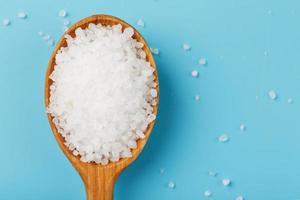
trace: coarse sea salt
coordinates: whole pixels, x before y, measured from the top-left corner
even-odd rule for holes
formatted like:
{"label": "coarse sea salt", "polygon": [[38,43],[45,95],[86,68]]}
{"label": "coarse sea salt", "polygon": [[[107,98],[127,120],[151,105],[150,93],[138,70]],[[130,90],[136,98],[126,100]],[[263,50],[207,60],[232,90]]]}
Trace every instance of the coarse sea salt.
{"label": "coarse sea salt", "polygon": [[11,23],[12,22],[8,19],[4,19],[2,22],[3,26],[9,26]]}
{"label": "coarse sea salt", "polygon": [[244,197],[240,195],[241,196],[237,196],[235,200],[244,200]]}
{"label": "coarse sea salt", "polygon": [[240,131],[243,132],[246,130],[246,126],[243,124],[241,124],[240,127]]}
{"label": "coarse sea salt", "polygon": [[20,12],[17,14],[18,18],[22,19],[26,19],[27,17],[27,13],[23,12]]}
{"label": "coarse sea salt", "polygon": [[195,78],[199,76],[199,72],[196,70],[192,70],[191,74],[193,78],[194,76]]}
{"label": "coarse sea salt", "polygon": [[60,10],[58,14],[59,16],[64,18],[65,17],[67,16],[67,12],[66,11],[62,9],[63,10]]}
{"label": "coarse sea salt", "polygon": [[142,19],[138,19],[137,24],[137,25],[141,27],[145,27],[145,24],[143,20]]}
{"label": "coarse sea salt", "polygon": [[272,90],[271,89],[268,93],[270,99],[272,100],[276,100],[278,96],[277,95],[276,91]]}
{"label": "coarse sea salt", "polygon": [[227,178],[223,178],[225,179],[222,179],[222,184],[225,186],[229,186],[231,184],[231,180]]}
{"label": "coarse sea salt", "polygon": [[207,60],[204,58],[200,58],[198,62],[198,64],[202,65],[206,65],[207,64]]}
{"label": "coarse sea salt", "polygon": [[212,192],[208,190],[206,191],[204,191],[203,195],[206,197],[211,197],[212,196]]}
{"label": "coarse sea salt", "polygon": [[175,189],[176,185],[174,181],[169,181],[168,183],[168,187],[171,189]]}
{"label": "coarse sea salt", "polygon": [[220,135],[218,139],[220,141],[218,142],[225,143],[229,141],[229,136],[226,134],[222,134],[224,135]]}
{"label": "coarse sea salt", "polygon": [[67,46],[60,49],[56,54],[54,70],[50,76],[54,83],[50,87],[50,102],[46,111],[53,117],[53,121],[58,131],[65,138],[65,144],[74,154],[80,156],[81,162],[94,162],[98,164],[106,165],[110,162],[115,162],[122,158],[132,157],[131,149],[137,148],[137,140],[144,138],[144,134],[148,126],[157,117],[153,113],[157,94],[154,71],[150,64],[143,56],[141,46],[138,41],[132,38],[134,31],[132,28],[126,28],[122,31],[122,25],[106,26],[90,23],[86,29],[76,28],[74,38],[69,35],[65,35]]}
{"label": "coarse sea salt", "polygon": [[201,100],[200,99],[200,96],[199,95],[195,95],[194,99],[197,101]]}
{"label": "coarse sea salt", "polygon": [[192,50],[191,49],[191,46],[189,44],[185,43],[182,45],[183,50],[188,51]]}
{"label": "coarse sea salt", "polygon": [[66,19],[65,19],[63,23],[64,25],[65,26],[66,26],[70,25],[70,21]]}
{"label": "coarse sea salt", "polygon": [[150,47],[151,52],[155,55],[159,55],[159,49],[157,48],[152,48]]}

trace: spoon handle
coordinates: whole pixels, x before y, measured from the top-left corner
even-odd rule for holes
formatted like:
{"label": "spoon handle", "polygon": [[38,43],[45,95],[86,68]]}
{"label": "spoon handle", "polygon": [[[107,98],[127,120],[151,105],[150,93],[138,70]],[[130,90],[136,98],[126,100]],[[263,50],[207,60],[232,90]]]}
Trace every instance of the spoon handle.
{"label": "spoon handle", "polygon": [[113,200],[113,197],[114,185],[117,178],[116,174],[112,171],[102,170],[104,169],[99,168],[95,168],[93,169],[89,169],[87,176],[84,180],[86,192],[87,194],[87,200]]}

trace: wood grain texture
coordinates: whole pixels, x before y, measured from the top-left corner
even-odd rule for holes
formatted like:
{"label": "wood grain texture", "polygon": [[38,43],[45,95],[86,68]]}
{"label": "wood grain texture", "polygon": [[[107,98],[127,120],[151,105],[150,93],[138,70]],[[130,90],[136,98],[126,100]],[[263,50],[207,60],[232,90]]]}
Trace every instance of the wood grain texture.
{"label": "wood grain texture", "polygon": [[[52,123],[53,118],[48,113],[48,119],[52,130],[58,144],[71,163],[80,175],[84,183],[88,200],[113,200],[113,189],[117,178],[122,171],[130,164],[134,161],[142,150],[149,137],[154,124],[154,121],[149,125],[145,133],[145,139],[141,139],[137,141],[137,148],[132,151],[134,157],[128,158],[124,158],[114,163],[109,163],[108,165],[104,166],[94,163],[82,163],[79,156],[74,156],[70,150],[64,145],[64,138],[58,133],[53,121]],[[143,50],[145,51],[147,60],[155,70],[154,74],[155,76],[155,81],[158,85],[158,77],[155,62],[150,50],[146,42],[137,30],[127,23],[116,17],[107,15],[95,15],[86,18],[73,25],[66,33],[73,37],[75,36],[74,32],[78,27],[85,28],[91,23],[109,25],[121,24],[123,28],[132,27],[134,30],[134,35],[133,37],[144,44]],[[59,48],[68,46],[63,35],[54,50],[49,62],[46,74],[45,85],[45,104],[48,108],[50,93],[50,86],[52,81],[49,77],[53,70],[55,65],[55,57]],[[154,114],[157,114],[158,104],[154,108]],[[159,95],[159,85],[157,87],[157,91]],[[159,100],[157,96],[157,102]]]}

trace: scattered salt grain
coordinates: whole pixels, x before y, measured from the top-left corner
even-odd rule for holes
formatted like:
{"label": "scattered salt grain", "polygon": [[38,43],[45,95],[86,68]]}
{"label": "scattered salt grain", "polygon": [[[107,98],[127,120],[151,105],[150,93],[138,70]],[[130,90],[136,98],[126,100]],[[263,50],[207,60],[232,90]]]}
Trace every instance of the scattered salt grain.
{"label": "scattered salt grain", "polygon": [[195,95],[194,99],[197,101],[201,100],[200,99],[200,96],[199,95]]}
{"label": "scattered salt grain", "polygon": [[288,104],[293,104],[293,102],[294,102],[292,98],[290,98],[287,100]]}
{"label": "scattered salt grain", "polygon": [[49,46],[53,46],[55,43],[53,39],[51,39],[47,42]]}
{"label": "scattered salt grain", "polygon": [[51,39],[51,36],[49,35],[45,35],[43,38],[43,40],[47,41]]}
{"label": "scattered salt grain", "polygon": [[142,19],[138,19],[137,24],[137,25],[141,27],[145,27],[145,24],[143,20]]}
{"label": "scattered salt grain", "polygon": [[206,65],[207,64],[207,60],[204,58],[200,58],[198,62],[200,65]]}
{"label": "scattered salt grain", "polygon": [[212,196],[212,192],[208,190],[206,191],[204,191],[203,195],[206,197],[211,197]]}
{"label": "scattered salt grain", "polygon": [[27,18],[27,14],[24,12],[20,12],[17,14],[18,18],[22,19],[26,19]]}
{"label": "scattered salt grain", "polygon": [[244,197],[240,195],[241,196],[237,196],[235,200],[244,200]]}
{"label": "scattered salt grain", "polygon": [[215,177],[219,174],[216,172],[212,171],[208,171],[208,175],[211,176]]}
{"label": "scattered salt grain", "polygon": [[150,48],[151,52],[155,55],[159,55],[159,49],[157,48]]}
{"label": "scattered salt grain", "polygon": [[4,19],[2,22],[3,26],[9,26],[11,23],[12,22],[8,19]]}
{"label": "scattered salt grain", "polygon": [[274,90],[270,90],[268,93],[270,99],[272,100],[276,100],[277,98],[277,94]]}
{"label": "scattered salt grain", "polygon": [[176,186],[175,182],[173,181],[169,181],[168,186],[170,189],[174,189]]}
{"label": "scattered salt grain", "polygon": [[188,51],[192,50],[191,49],[191,46],[189,44],[185,43],[182,45],[183,50]]}
{"label": "scattered salt grain", "polygon": [[39,30],[38,35],[42,37],[43,35],[44,37],[44,34],[41,30],[40,32]]}
{"label": "scattered salt grain", "polygon": [[58,13],[59,17],[63,17],[63,18],[67,16],[67,12],[66,11],[62,9],[63,10],[58,11],[60,12]]}
{"label": "scattered salt grain", "polygon": [[[78,153],[82,162],[94,162],[98,164],[105,165],[110,162],[115,162],[122,158],[132,157],[131,149],[137,148],[137,140],[145,137],[144,134],[148,126],[156,117],[152,103],[157,95],[154,71],[150,63],[146,61],[145,57],[141,55],[141,47],[136,40],[132,38],[134,31],[132,28],[125,28],[122,33],[122,25],[106,26],[99,24],[89,24],[86,29],[77,28],[75,31],[75,36],[65,35],[67,46],[57,51],[54,70],[50,76],[53,83],[50,87],[50,102],[47,108],[47,112],[53,117],[53,121],[59,132],[65,138],[65,145],[76,154]],[[52,38],[49,36],[48,40]]]}
{"label": "scattered salt grain", "polygon": [[64,26],[63,29],[64,32],[68,31],[69,28],[66,26]]}
{"label": "scattered salt grain", "polygon": [[222,180],[222,184],[225,186],[229,186],[231,184],[231,180],[227,178],[226,178]]}
{"label": "scattered salt grain", "polygon": [[196,70],[192,70],[191,74],[193,78],[194,77],[198,77],[199,76],[199,72]]}
{"label": "scattered salt grain", "polygon": [[243,132],[246,130],[246,126],[243,124],[241,124],[240,127],[240,131]]}
{"label": "scattered salt grain", "polygon": [[225,143],[229,141],[229,136],[226,134],[222,134],[224,135],[219,136],[218,141],[222,143]]}
{"label": "scattered salt grain", "polygon": [[70,25],[70,21],[66,19],[65,19],[63,23],[64,25],[65,26],[66,26]]}
{"label": "scattered salt grain", "polygon": [[165,173],[165,169],[163,168],[162,167],[159,171],[159,172],[161,175]]}

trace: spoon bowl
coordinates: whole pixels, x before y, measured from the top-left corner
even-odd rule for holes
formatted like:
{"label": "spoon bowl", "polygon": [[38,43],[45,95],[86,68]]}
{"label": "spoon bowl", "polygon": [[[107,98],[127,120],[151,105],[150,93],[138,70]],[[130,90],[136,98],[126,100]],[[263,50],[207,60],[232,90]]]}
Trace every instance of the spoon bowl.
{"label": "spoon bowl", "polygon": [[[146,131],[144,133],[146,138],[137,140],[137,148],[132,150],[132,157],[128,158],[123,158],[116,162],[111,162],[106,165],[104,165],[93,163],[85,163],[81,161],[79,156],[74,156],[72,153],[64,143],[65,141],[63,137],[59,134],[55,125],[53,122],[53,117],[48,113],[48,119],[55,138],[58,144],[71,163],[80,175],[84,183],[88,200],[113,200],[113,189],[117,178],[124,169],[135,160],[142,150],[148,139],[154,125],[154,121],[149,124]],[[75,37],[75,30],[80,27],[84,29],[91,23],[97,24],[101,23],[103,25],[112,25],[121,24],[123,30],[128,27],[133,28],[134,32],[133,38],[144,44],[143,50],[146,54],[146,59],[151,65],[154,70],[155,81],[157,84],[156,90],[159,91],[158,82],[158,77],[155,62],[149,47],[139,32],[130,25],[122,20],[116,17],[108,15],[94,15],[81,20],[68,29],[65,34]],[[54,50],[49,62],[46,74],[45,85],[45,104],[48,108],[50,93],[50,87],[53,82],[49,77],[54,69],[55,63],[55,56],[61,47],[66,47],[67,43],[64,35],[57,44]],[[156,116],[158,108],[158,104],[153,107],[153,112]],[[155,100],[158,102],[158,95]]]}

